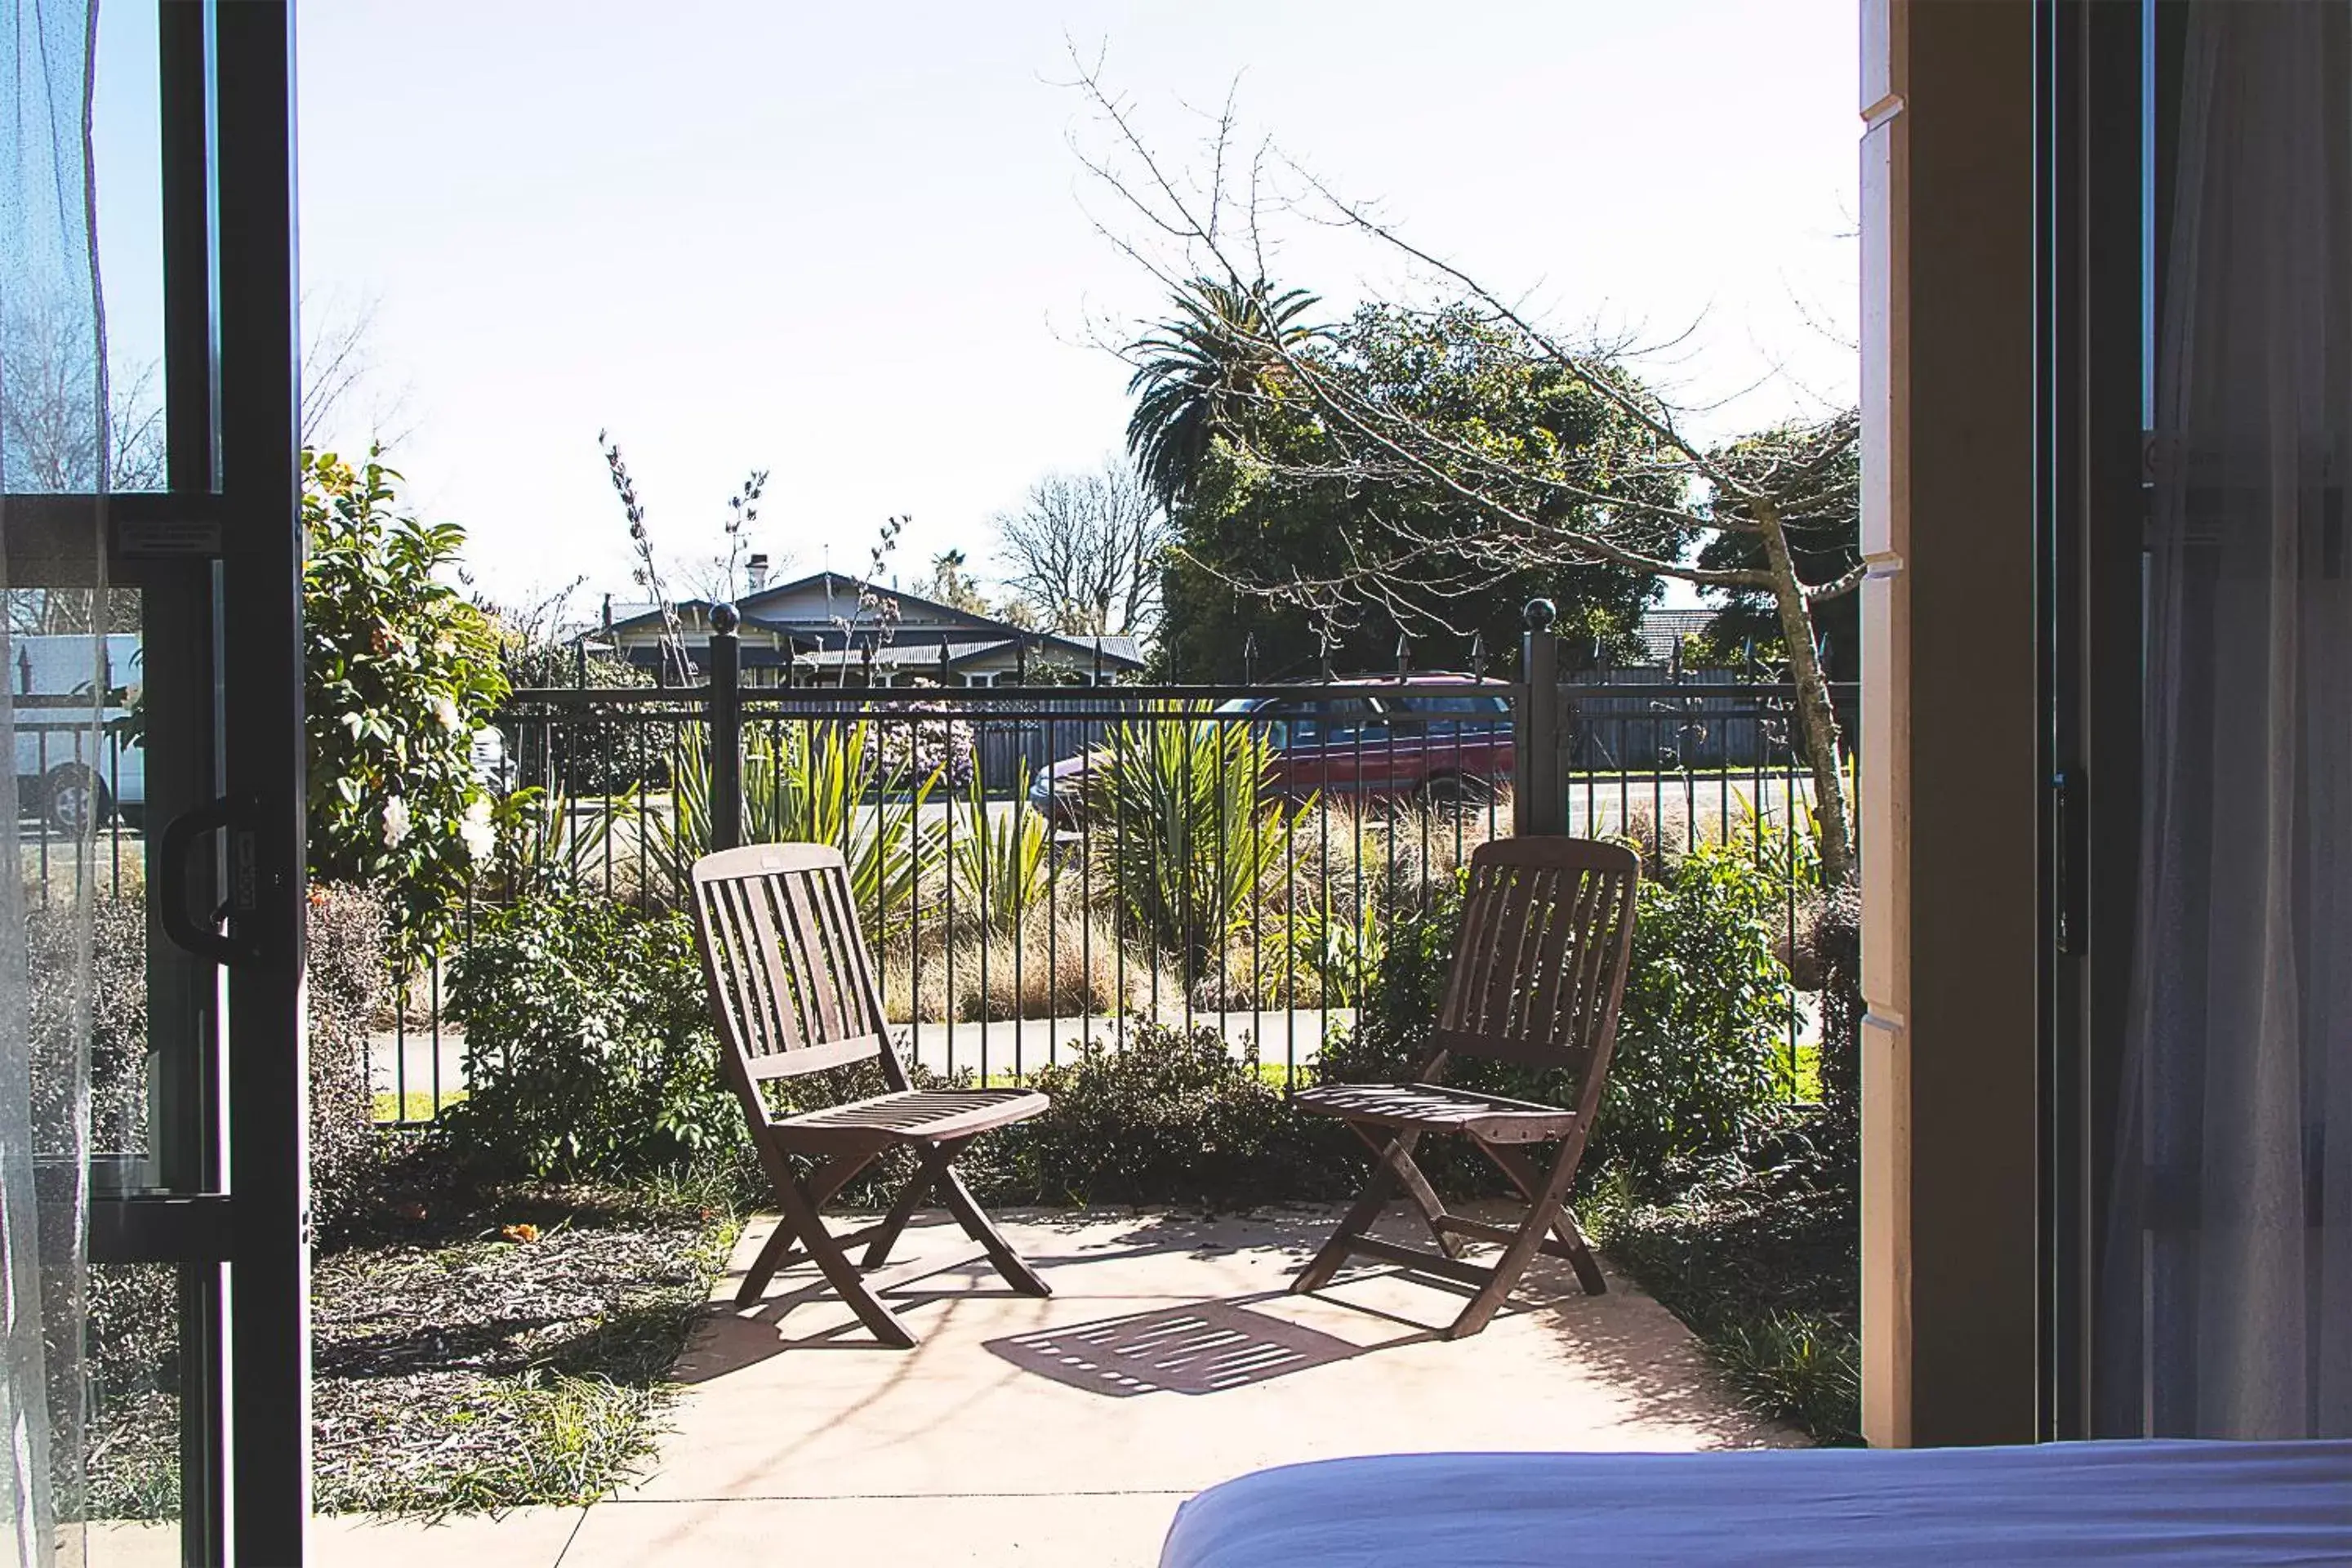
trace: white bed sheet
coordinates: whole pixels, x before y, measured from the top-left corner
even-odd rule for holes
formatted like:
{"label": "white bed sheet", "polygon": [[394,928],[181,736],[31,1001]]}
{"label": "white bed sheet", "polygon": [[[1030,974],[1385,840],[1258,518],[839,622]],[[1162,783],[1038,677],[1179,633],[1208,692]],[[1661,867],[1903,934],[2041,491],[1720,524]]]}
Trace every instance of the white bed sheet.
{"label": "white bed sheet", "polygon": [[1802,1565],[2139,1563],[2168,1568],[2352,1565],[2352,1441],[2298,1443],[2106,1442],[1992,1448],[1901,1450],[1818,1449],[1662,1454],[1435,1454],[1340,1459],[1260,1471],[1211,1489],[1182,1506],[1162,1549],[1161,1568],[1583,1568],[1598,1564]]}

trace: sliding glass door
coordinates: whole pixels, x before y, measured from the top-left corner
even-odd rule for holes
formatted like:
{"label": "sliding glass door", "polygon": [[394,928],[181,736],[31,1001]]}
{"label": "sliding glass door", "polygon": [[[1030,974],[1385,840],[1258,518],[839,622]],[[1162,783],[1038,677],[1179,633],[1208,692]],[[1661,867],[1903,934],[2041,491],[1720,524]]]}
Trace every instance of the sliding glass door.
{"label": "sliding glass door", "polygon": [[2053,918],[2050,1108],[2050,1428],[2058,1435],[2273,1437],[2352,1434],[2352,593],[2344,499],[2352,451],[2352,6],[2344,0],[2153,0],[2052,7],[2048,465]]}
{"label": "sliding glass door", "polygon": [[0,263],[6,330],[0,350],[0,579],[6,608],[0,700],[16,756],[0,795],[0,1563],[299,1562],[307,1489],[302,1141],[299,532],[296,486],[289,12],[284,5],[8,0],[0,56],[16,110],[0,157]]}

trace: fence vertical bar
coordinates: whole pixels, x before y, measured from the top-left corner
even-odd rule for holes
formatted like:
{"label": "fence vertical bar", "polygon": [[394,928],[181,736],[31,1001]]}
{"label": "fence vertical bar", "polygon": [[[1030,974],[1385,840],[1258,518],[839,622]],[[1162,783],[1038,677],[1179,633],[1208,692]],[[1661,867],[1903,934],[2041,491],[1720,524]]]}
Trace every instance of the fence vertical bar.
{"label": "fence vertical bar", "polygon": [[736,848],[742,844],[742,757],[740,616],[734,605],[722,603],[711,608],[710,668],[707,714],[710,738],[710,768],[709,851]]}
{"label": "fence vertical bar", "polygon": [[1562,753],[1562,693],[1559,682],[1559,642],[1554,628],[1557,608],[1549,599],[1537,598],[1526,605],[1522,649],[1522,672],[1526,691],[1514,720],[1514,832],[1519,836],[1565,836],[1569,829]]}

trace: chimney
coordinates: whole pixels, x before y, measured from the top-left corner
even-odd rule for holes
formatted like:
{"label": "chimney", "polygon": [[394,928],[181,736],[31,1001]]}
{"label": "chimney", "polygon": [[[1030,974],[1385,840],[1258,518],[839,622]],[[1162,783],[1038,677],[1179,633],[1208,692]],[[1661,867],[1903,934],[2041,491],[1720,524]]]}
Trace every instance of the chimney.
{"label": "chimney", "polygon": [[755,594],[762,590],[766,584],[770,568],[770,556],[764,552],[754,552],[749,557],[746,568],[746,575],[749,591]]}

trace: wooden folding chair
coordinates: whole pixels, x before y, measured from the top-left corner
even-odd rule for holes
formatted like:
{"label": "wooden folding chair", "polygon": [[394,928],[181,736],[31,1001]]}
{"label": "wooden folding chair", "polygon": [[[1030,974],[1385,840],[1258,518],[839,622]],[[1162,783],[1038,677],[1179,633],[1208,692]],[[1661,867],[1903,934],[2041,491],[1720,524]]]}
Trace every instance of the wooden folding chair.
{"label": "wooden folding chair", "polygon": [[[742,1102],[760,1158],[774,1187],[782,1218],[747,1274],[736,1298],[741,1307],[758,1302],[777,1269],[807,1256],[876,1337],[888,1346],[912,1348],[918,1338],[879,1297],[887,1289],[986,1257],[1007,1283],[1023,1294],[1047,1297],[1050,1289],[1007,1244],[951,1167],[974,1135],[1042,1113],[1050,1103],[1043,1094],[1015,1089],[916,1090],[891,1043],[871,958],[861,938],[843,855],[830,846],[795,843],[752,846],[703,857],[692,871],[698,938],[727,1076]],[[846,1235],[835,1236],[820,1215],[825,1205],[880,1154],[904,1145],[919,1152],[919,1169],[880,1221]],[[761,1083],[877,1058],[889,1092],[819,1110],[778,1118],[762,1099]],[[976,1246],[965,1254],[878,1273],[918,1205],[933,1192]],[[846,1248],[866,1243],[862,1266],[848,1259]],[[812,1156],[819,1163],[803,1175],[794,1156]]]}
{"label": "wooden folding chair", "polygon": [[[1300,1293],[1323,1288],[1352,1255],[1381,1258],[1478,1288],[1444,1337],[1465,1338],[1486,1326],[1538,1250],[1568,1260],[1588,1295],[1601,1293],[1605,1281],[1565,1202],[1601,1100],[1631,953],[1640,858],[1630,847],[1559,837],[1496,840],[1474,851],[1460,935],[1436,1023],[1432,1054],[1412,1083],[1396,1086],[1331,1084],[1299,1091],[1295,1101],[1305,1112],[1342,1118],[1381,1157],[1370,1181],[1335,1234],[1291,1285]],[[1505,1173],[1530,1206],[1517,1229],[1448,1213],[1412,1156],[1422,1136],[1432,1133],[1465,1135]],[[1458,1055],[1496,1058],[1534,1068],[1564,1069],[1574,1084],[1571,1110],[1444,1087],[1440,1080],[1449,1058]],[[1441,1248],[1433,1254],[1366,1234],[1401,1184]],[[1500,1244],[1504,1250],[1490,1268],[1465,1260],[1460,1240],[1465,1237]],[[1528,1157],[1533,1144],[1558,1144],[1548,1172]]]}

